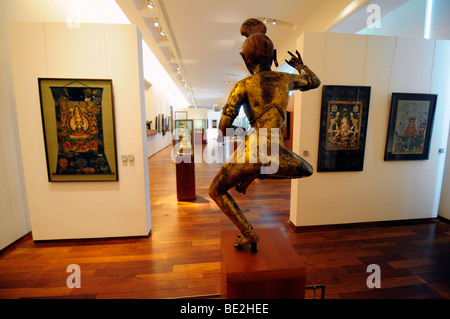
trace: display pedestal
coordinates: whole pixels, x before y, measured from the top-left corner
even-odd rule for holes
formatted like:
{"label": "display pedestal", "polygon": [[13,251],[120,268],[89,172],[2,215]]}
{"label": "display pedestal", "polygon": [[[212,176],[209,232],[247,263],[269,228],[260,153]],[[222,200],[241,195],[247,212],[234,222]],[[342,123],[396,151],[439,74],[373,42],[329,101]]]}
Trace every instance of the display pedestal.
{"label": "display pedestal", "polygon": [[179,201],[188,200],[192,200],[196,198],[195,185],[195,168],[194,157],[193,152],[189,154],[177,155],[176,158],[176,174],[177,194],[177,198]]}
{"label": "display pedestal", "polygon": [[256,231],[260,237],[258,244],[258,250],[255,254],[250,251],[250,246],[238,249],[233,246],[237,239],[238,231],[233,231],[221,232],[221,294],[222,298],[233,299],[304,299],[305,294],[306,274],[306,270],[299,257],[289,242],[280,229],[260,229]]}

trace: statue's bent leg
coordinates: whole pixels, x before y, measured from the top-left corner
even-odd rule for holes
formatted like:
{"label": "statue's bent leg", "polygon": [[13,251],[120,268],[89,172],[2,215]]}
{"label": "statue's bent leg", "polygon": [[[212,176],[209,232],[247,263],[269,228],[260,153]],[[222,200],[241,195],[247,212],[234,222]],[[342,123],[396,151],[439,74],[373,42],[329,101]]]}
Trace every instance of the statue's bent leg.
{"label": "statue's bent leg", "polygon": [[296,154],[287,149],[283,147],[280,149],[279,166],[278,171],[273,174],[261,174],[260,179],[292,179],[308,177],[313,174],[313,169],[311,165],[305,160]]}
{"label": "statue's bent leg", "polygon": [[238,184],[241,179],[248,180],[253,175],[257,176],[259,169],[257,165],[225,163],[211,184],[209,190],[209,195],[230,220],[236,225],[241,232],[243,236],[239,236],[239,238],[235,245],[236,247],[240,247],[256,243],[259,241],[259,237],[254,230],[235,201],[227,191]]}

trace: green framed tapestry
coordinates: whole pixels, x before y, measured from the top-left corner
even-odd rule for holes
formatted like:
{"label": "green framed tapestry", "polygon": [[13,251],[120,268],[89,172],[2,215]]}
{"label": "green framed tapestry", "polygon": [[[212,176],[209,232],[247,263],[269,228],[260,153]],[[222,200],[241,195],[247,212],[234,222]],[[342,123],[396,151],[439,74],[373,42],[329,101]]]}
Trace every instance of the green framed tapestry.
{"label": "green framed tapestry", "polygon": [[42,117],[47,163],[47,170],[49,182],[98,181],[118,181],[116,154],[112,84],[112,80],[74,79],[60,79],[38,78],[39,86]]}

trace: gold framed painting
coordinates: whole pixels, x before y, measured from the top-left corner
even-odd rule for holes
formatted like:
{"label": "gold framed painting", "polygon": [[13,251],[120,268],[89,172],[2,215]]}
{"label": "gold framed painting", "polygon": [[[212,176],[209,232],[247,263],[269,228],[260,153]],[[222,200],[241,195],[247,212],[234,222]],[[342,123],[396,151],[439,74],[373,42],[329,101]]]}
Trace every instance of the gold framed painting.
{"label": "gold framed painting", "polygon": [[68,79],[38,78],[42,118],[46,153],[48,178],[49,182],[104,181],[118,181],[113,101],[112,86],[112,81],[108,79],[104,80],[90,79]]}

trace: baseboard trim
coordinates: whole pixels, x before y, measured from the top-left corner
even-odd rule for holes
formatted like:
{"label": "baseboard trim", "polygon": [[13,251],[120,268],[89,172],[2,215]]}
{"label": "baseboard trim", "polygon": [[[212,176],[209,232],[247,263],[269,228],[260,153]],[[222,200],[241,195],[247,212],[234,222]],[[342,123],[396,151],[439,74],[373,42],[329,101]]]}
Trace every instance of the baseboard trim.
{"label": "baseboard trim", "polygon": [[363,222],[340,224],[328,224],[324,225],[302,226],[296,226],[290,221],[289,225],[296,233],[305,232],[318,232],[338,230],[347,230],[357,228],[363,228],[386,227],[404,226],[411,225],[426,224],[444,222],[449,222],[444,218],[438,217],[436,218],[431,218],[409,219],[401,220],[383,221]]}
{"label": "baseboard trim", "polygon": [[91,238],[60,239],[38,240],[33,241],[36,247],[53,246],[62,246],[81,245],[85,244],[86,245],[93,245],[112,244],[116,241],[118,243],[122,243],[126,241],[140,240],[144,240],[148,239],[151,235],[151,229],[147,235],[137,236],[111,237]]}
{"label": "baseboard trim", "polygon": [[439,220],[442,222],[449,224],[450,222],[450,220],[444,217],[438,215],[437,218]]}
{"label": "baseboard trim", "polygon": [[16,240],[0,250],[0,256],[23,240],[32,236],[30,231]]}

